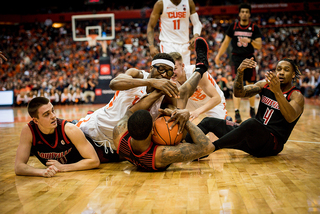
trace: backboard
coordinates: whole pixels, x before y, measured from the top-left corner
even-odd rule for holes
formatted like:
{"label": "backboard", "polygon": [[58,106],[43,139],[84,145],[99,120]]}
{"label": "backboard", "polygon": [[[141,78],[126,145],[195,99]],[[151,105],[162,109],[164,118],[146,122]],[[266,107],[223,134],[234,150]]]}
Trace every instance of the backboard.
{"label": "backboard", "polygon": [[108,14],[100,14],[78,15],[73,15],[72,18],[72,32],[73,40],[76,41],[88,41],[88,43],[91,39],[90,35],[98,35],[94,38],[97,40],[110,40],[114,39],[115,35],[115,21],[114,14],[110,13]]}

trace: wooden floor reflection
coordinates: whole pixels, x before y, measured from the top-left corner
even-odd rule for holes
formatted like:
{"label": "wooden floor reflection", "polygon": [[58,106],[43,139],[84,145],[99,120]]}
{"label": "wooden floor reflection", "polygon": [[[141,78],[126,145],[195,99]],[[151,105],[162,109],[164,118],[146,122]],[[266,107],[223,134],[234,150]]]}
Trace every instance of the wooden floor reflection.
{"label": "wooden floor reflection", "polygon": [[[277,157],[255,158],[243,152],[235,150],[221,150],[200,161],[174,164],[164,172],[152,173],[138,172],[134,166],[127,162],[103,164],[97,169],[84,171],[61,173],[52,178],[15,176],[13,167],[16,149],[19,141],[21,128],[30,119],[25,108],[0,108],[0,130],[1,134],[0,145],[0,213],[81,213],[85,214],[98,213],[164,213],[255,213],[320,213],[320,102],[308,100],[305,110],[284,149]],[[84,105],[80,106],[55,107],[59,118],[72,119],[77,119],[85,115],[87,111],[96,109],[102,105]],[[242,100],[241,112],[243,119],[248,118],[249,114],[248,100]],[[34,166],[41,167],[40,163],[35,157],[31,157],[28,163]],[[232,100],[228,100],[227,107],[230,116],[234,116]]]}

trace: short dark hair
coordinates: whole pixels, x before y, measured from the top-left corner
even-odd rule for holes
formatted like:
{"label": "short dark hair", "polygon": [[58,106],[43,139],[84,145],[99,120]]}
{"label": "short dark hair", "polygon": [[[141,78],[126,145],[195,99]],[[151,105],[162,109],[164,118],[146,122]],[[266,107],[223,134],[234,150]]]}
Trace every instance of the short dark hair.
{"label": "short dark hair", "polygon": [[131,137],[136,140],[142,140],[146,139],[149,135],[152,129],[153,123],[152,118],[150,114],[147,110],[139,110],[132,114],[128,120],[128,131]]}
{"label": "short dark hair", "polygon": [[241,9],[245,8],[243,9],[249,9],[250,14],[251,12],[251,5],[246,3],[241,3],[239,6],[239,11],[240,13]]}
{"label": "short dark hair", "polygon": [[281,60],[277,63],[279,63],[281,61],[286,61],[290,63],[293,68],[293,69],[295,73],[295,78],[293,79],[299,79],[301,74],[301,73],[298,66],[297,65],[294,61],[295,60],[293,60],[289,58],[285,58]]}
{"label": "short dark hair", "polygon": [[156,54],[153,58],[153,60],[160,59],[166,59],[174,63],[172,64],[176,64],[175,63],[174,59],[168,54],[166,53],[160,53]]}
{"label": "short dark hair", "polygon": [[38,110],[40,107],[49,103],[49,99],[48,99],[44,97],[36,97],[32,99],[28,104],[27,109],[29,114],[31,118],[38,118]]}

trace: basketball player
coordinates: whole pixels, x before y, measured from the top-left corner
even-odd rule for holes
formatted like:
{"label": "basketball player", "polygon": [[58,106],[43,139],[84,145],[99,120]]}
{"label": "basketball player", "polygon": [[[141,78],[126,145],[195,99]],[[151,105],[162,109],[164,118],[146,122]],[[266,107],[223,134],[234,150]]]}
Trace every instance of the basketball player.
{"label": "basketball player", "polygon": [[[158,53],[153,59],[150,73],[140,70],[134,68],[130,69],[124,74],[119,75],[111,81],[109,87],[114,90],[117,90],[114,96],[106,106],[99,109],[92,114],[88,115],[80,120],[77,125],[83,132],[95,142],[97,146],[104,146],[106,156],[115,154],[116,148],[113,142],[113,129],[131,106],[135,104],[149,92],[155,89],[161,90],[166,96],[177,99],[170,100],[172,105],[184,108],[187,100],[192,94],[194,92],[184,92],[181,97],[177,86],[169,80],[173,76],[174,61],[170,55],[165,53]],[[155,119],[159,114],[158,110],[165,96],[162,96],[152,107],[150,110],[151,116]],[[178,121],[179,125],[179,132],[182,132],[185,121],[177,120],[172,124],[172,128]],[[208,49],[207,43],[200,37],[198,42]],[[206,70],[208,66],[208,62],[205,62],[206,66],[199,63],[198,67],[204,66]],[[167,98],[165,102],[169,102]],[[206,55],[204,56],[206,60]]]}
{"label": "basketball player", "polygon": [[[208,117],[203,119],[198,125],[204,133],[212,132],[220,138],[213,143],[216,149],[229,148],[238,149],[257,157],[271,156],[276,155],[281,152],[291,133],[294,127],[304,110],[304,98],[299,89],[292,85],[292,80],[299,78],[301,73],[292,59],[284,59],[279,61],[276,67],[276,72],[266,72],[266,79],[258,82],[253,85],[243,86],[244,69],[256,67],[256,62],[252,59],[245,59],[239,66],[234,85],[234,93],[240,97],[250,97],[259,94],[261,98],[260,101],[257,114],[255,118],[251,118],[245,121],[240,125],[232,122]],[[190,136],[185,139],[190,141]]]}
{"label": "basketball player", "polygon": [[[109,161],[103,161],[106,162],[112,162],[118,160],[113,158],[116,153],[116,148],[113,143],[113,130],[119,121],[125,114],[129,108],[139,101],[143,97],[147,94],[148,88],[154,88],[162,91],[170,97],[179,97],[179,91],[176,85],[169,80],[173,74],[174,62],[171,56],[165,53],[158,53],[153,59],[151,68],[149,73],[145,71],[132,68],[127,70],[126,74],[121,74],[119,75],[111,81],[109,87],[114,90],[117,90],[114,96],[107,105],[93,112],[92,114],[88,115],[84,118],[80,119],[77,125],[85,134],[93,140],[96,146],[104,147],[105,151],[104,155],[107,159],[110,155]],[[154,117],[158,112],[158,108],[160,107],[161,101],[159,100],[152,110]]]}
{"label": "basketball player", "polygon": [[[207,116],[223,119],[226,119],[227,114],[225,97],[219,86],[217,85],[215,81],[207,71],[203,76],[198,85],[195,92],[193,94],[189,99],[186,107],[190,112],[190,120],[192,121],[200,115],[204,113]],[[175,65],[174,74],[171,78],[172,81],[176,82],[178,86],[186,82],[186,80],[190,78],[195,68],[195,65],[184,65],[181,54],[177,52],[172,52],[168,54],[170,54],[175,61]]]}
{"label": "basketball player", "polygon": [[[193,0],[158,0],[155,4],[152,11],[147,28],[147,37],[149,45],[151,57],[155,55],[159,52],[157,48],[154,43],[154,29],[160,17],[160,24],[159,24],[161,28],[160,33],[160,52],[165,53],[174,52],[178,52],[182,55],[184,64],[190,65],[190,50],[193,50],[194,44],[195,39],[201,35],[202,25],[197,14]],[[193,38],[189,41],[189,17],[193,26]]]}
{"label": "basketball player", "polygon": [[[146,111],[163,93],[155,90],[145,98],[144,98],[128,110],[123,118],[122,118],[114,129],[113,136],[113,142],[117,148],[117,152],[120,156],[125,158],[139,168],[148,171],[157,171],[166,169],[173,163],[194,160],[209,154],[214,151],[215,148],[208,138],[204,135],[198,127],[188,120],[190,115],[187,109],[177,109],[173,111],[168,108],[162,111],[166,115],[173,115],[174,118],[178,120],[181,118],[186,121],[185,129],[190,135],[194,143],[181,143],[176,146],[169,146],[157,145],[153,143],[151,138],[152,134],[153,119],[149,111]],[[191,96],[203,75],[207,70],[208,66],[207,55],[208,47],[204,40],[199,37],[196,40],[197,61],[196,68],[192,75],[179,89],[181,95],[185,93]],[[185,103],[188,101],[185,98]]]}
{"label": "basketball player", "polygon": [[[219,66],[221,65],[220,58],[225,52],[230,42],[232,46],[232,65],[233,79],[237,72],[236,70],[244,59],[253,57],[254,49],[261,49],[262,45],[261,34],[259,27],[255,25],[250,21],[251,11],[251,6],[245,3],[241,3],[239,7],[239,14],[240,22],[235,22],[231,25],[229,27],[227,31],[223,42],[215,58],[215,63]],[[255,68],[251,68],[244,71],[244,80],[246,85],[254,84],[256,81],[256,72]],[[241,99],[234,95],[233,97],[235,112],[235,120],[238,124],[242,122],[241,116],[239,112]],[[250,114],[251,118],[254,118],[255,114],[255,96],[249,98],[250,108]]]}
{"label": "basketball player", "polygon": [[[25,175],[49,177],[54,176],[57,172],[61,172],[90,169],[98,167],[100,162],[93,146],[88,141],[80,129],[65,120],[56,118],[55,112],[53,106],[46,97],[36,97],[29,102],[28,107],[28,112],[32,119],[29,123],[24,126],[21,132],[20,141],[16,154],[15,165],[15,173],[18,175]],[[27,164],[31,152],[36,156],[42,164],[48,168],[36,168]]]}

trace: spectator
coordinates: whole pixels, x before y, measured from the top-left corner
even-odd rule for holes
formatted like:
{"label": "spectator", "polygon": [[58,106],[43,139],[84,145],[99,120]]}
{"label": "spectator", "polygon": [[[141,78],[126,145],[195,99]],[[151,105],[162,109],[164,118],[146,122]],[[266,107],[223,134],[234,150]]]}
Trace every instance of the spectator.
{"label": "spectator", "polygon": [[76,104],[80,104],[84,103],[84,97],[82,92],[80,88],[76,88],[76,89],[73,94],[72,99],[73,103]]}
{"label": "spectator", "polygon": [[63,93],[61,95],[61,103],[62,105],[66,105],[70,104],[72,100],[72,96],[69,91],[68,88],[64,88]]}
{"label": "spectator", "polygon": [[55,105],[59,104],[60,98],[59,100],[59,95],[56,89],[54,87],[50,89],[50,94],[49,92],[48,98],[53,105]]}
{"label": "spectator", "polygon": [[[93,103],[95,99],[95,86],[96,86],[92,79],[93,78],[88,78],[87,81],[84,86],[84,91],[83,95],[85,103]],[[90,100],[89,98],[90,96]]]}

